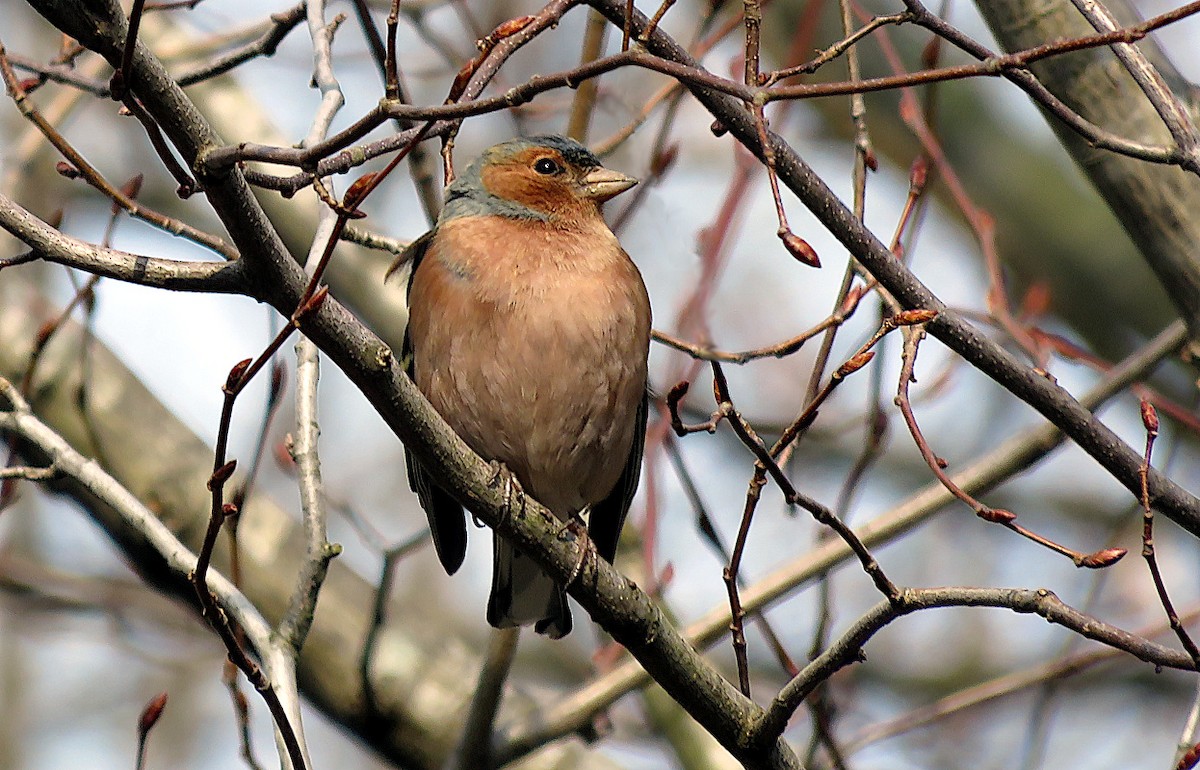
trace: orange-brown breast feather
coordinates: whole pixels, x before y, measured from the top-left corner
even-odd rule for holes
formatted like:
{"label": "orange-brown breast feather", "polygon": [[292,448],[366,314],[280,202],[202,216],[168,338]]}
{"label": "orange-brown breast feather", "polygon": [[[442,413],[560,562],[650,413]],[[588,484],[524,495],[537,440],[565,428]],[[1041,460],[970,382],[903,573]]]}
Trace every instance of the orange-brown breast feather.
{"label": "orange-brown breast feather", "polygon": [[558,228],[544,222],[492,217],[460,217],[442,223],[412,281],[410,326],[416,383],[460,436],[486,459],[505,462],[532,495],[564,517],[604,498],[613,488],[629,456],[638,404],[645,391],[651,308],[640,275],[599,216]]}

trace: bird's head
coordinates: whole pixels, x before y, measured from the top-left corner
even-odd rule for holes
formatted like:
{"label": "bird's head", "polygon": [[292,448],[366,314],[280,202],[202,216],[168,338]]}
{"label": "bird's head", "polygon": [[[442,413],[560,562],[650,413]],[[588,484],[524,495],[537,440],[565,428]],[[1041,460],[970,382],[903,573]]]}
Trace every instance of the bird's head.
{"label": "bird's head", "polygon": [[515,218],[549,221],[598,216],[601,203],[635,186],[638,180],[602,166],[596,156],[576,141],[560,136],[538,136],[515,139],[492,146],[470,165],[447,189],[442,219],[473,215],[497,215]]}

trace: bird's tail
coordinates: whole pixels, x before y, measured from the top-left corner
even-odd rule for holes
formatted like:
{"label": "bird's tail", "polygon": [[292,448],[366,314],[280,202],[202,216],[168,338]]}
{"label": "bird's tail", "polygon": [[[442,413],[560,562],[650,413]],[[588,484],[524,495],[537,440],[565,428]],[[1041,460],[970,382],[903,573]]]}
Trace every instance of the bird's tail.
{"label": "bird's tail", "polygon": [[487,620],[492,627],[503,628],[533,624],[537,632],[557,640],[569,633],[572,627],[572,620],[564,589],[552,579],[531,559],[517,550],[502,537],[493,534],[493,578],[487,611]]}

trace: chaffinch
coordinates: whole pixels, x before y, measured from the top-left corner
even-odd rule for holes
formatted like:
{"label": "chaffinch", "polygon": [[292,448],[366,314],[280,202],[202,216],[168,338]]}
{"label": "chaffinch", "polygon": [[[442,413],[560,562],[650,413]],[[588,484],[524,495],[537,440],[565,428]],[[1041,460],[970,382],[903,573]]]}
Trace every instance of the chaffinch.
{"label": "chaffinch", "polygon": [[[647,360],[651,323],[650,303],[639,272],[601,216],[601,204],[636,184],[637,180],[603,167],[593,154],[577,142],[557,135],[514,139],[491,147],[445,190],[445,204],[434,229],[417,240],[393,267],[412,259],[405,351],[412,380],[459,436],[482,458],[505,465],[525,490],[564,521],[588,513],[588,533],[601,557],[613,561],[621,528],[638,484],[646,423]],[[564,588],[501,537],[493,535],[493,581],[486,620],[498,629],[534,623],[537,631],[560,639],[572,626]],[[439,560],[450,575],[461,565],[467,545],[464,509],[410,453],[407,458],[409,481],[427,515]]]}

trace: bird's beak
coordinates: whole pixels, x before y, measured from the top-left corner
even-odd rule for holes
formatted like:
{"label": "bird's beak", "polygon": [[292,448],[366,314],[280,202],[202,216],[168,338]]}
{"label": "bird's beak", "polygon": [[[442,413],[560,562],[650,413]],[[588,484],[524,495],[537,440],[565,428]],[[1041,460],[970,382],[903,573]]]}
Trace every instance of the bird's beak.
{"label": "bird's beak", "polygon": [[589,171],[583,178],[584,195],[588,198],[601,203],[631,188],[638,183],[636,179],[606,168],[599,167]]}

